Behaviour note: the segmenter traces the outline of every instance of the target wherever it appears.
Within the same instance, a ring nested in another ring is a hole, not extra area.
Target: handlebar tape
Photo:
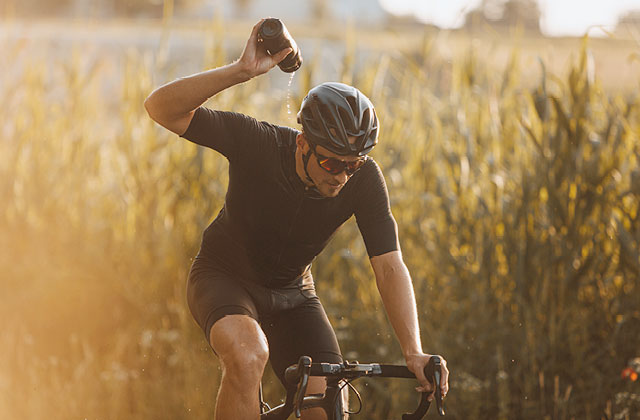
[[[381,369],[381,377],[387,377],[408,378],[415,378],[415,376],[406,366],[388,365],[380,365]]]

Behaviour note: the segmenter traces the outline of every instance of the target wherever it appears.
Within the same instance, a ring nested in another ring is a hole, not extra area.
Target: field
[[[365,29],[349,26],[338,34],[321,26],[312,35],[293,25],[291,32],[300,36],[305,62],[288,89],[289,77],[278,70],[222,93],[207,104],[291,126],[303,95],[314,84],[330,79],[355,84],[373,100],[382,123],[381,143],[372,154],[385,172],[404,256],[415,283],[425,351],[441,353],[448,359],[452,373],[447,417],[454,419],[637,419],[640,408],[640,383],[620,377],[630,360],[640,356],[640,151],[639,44],[616,39],[548,39],[490,33],[472,37],[457,33]],[[0,22],[2,123],[0,138],[0,419],[211,419],[221,369],[186,306],[184,288],[191,259],[197,252],[202,232],[224,201],[227,162],[213,151],[201,149],[156,126],[147,116],[141,103],[154,88],[175,78],[228,62],[238,56],[252,23],[201,22],[187,26],[178,22]],[[403,362],[382,307],[357,226],[350,220],[313,264],[317,287],[349,360]],[[357,419],[389,419],[414,404],[413,384],[370,382],[358,384],[366,403]],[[269,371],[265,380],[267,399],[276,401],[282,392]]]

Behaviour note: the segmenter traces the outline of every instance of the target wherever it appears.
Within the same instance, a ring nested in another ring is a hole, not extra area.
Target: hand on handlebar
[[[295,414],[297,419],[301,417],[301,411],[308,384],[312,359],[307,356],[302,356],[299,360],[297,371],[299,376],[299,380],[294,400]]]
[[[428,398],[429,402],[434,399],[434,385],[424,376],[424,369],[433,355],[422,353],[407,355],[406,360],[408,369],[416,375],[416,377],[420,383],[420,386],[416,388],[417,391],[422,392],[428,392],[431,394]],[[441,356],[439,356],[441,361],[441,382],[440,390],[442,398],[446,397],[449,389],[448,379],[449,375],[446,360]]]

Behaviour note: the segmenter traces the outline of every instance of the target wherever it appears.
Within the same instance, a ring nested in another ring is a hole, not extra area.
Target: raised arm
[[[264,50],[258,48],[257,40],[259,27],[264,19],[255,25],[240,58],[234,62],[225,66],[177,79],[154,90],[144,102],[145,107],[150,117],[159,124],[180,136],[186,131],[197,108],[210,98],[223,90],[235,85],[249,80],[254,77],[267,72],[276,65],[291,52],[291,48],[287,48],[272,56],[268,55]]]
[[[433,391],[432,387],[425,378],[423,370],[432,355],[423,353],[420,337],[416,303],[412,282],[407,268],[403,261],[401,251],[394,251],[370,258],[378,288],[387,314],[401,346],[408,367],[416,376],[420,382],[424,391]],[[444,396],[448,391],[448,370],[446,366],[446,361],[442,357],[442,378],[441,391]]]

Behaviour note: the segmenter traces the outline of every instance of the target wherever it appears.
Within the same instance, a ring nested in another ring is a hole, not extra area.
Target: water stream
[[[295,119],[292,119],[291,104],[291,88],[293,80],[295,73],[295,71],[291,73],[288,83],[287,90],[287,98],[286,100],[288,117],[290,121],[294,120],[293,121],[295,124]]]

